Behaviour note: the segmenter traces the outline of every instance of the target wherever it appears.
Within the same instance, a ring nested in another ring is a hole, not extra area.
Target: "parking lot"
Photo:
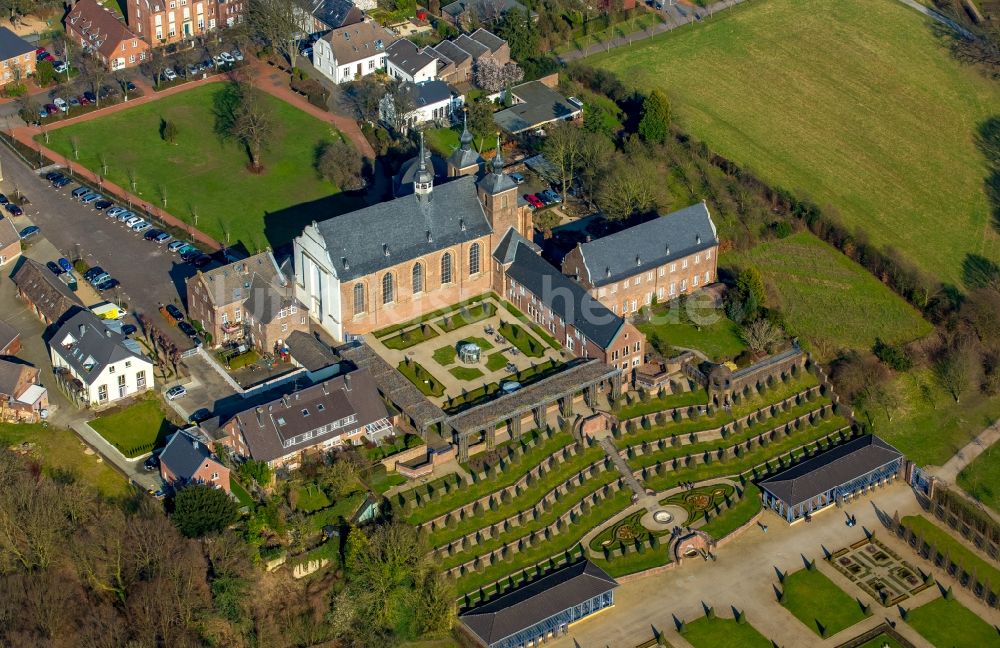
[[[119,286],[104,293],[102,298],[110,301],[121,300],[127,304],[131,316],[144,312],[181,350],[192,348],[192,341],[174,326],[170,326],[157,311],[161,304],[175,304],[182,307],[186,297],[185,279],[197,271],[195,267],[167,249],[167,245],[144,240],[141,233],[132,232],[121,222],[107,217],[105,213],[71,198],[70,193],[77,185],[73,183],[57,190],[4,147],[0,147],[0,160],[4,172],[3,190],[9,194],[20,192],[30,200],[30,204],[24,206],[24,215],[13,219],[19,230],[31,223],[41,228],[40,236],[51,242],[61,255],[69,259],[82,258],[91,266],[100,266],[120,282]]]

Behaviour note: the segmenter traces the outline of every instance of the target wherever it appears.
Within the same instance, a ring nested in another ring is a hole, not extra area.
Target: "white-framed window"
[[[695,287],[698,286],[699,281],[699,277],[696,273],[693,277],[692,285]]]
[[[711,258],[711,250],[706,250],[705,253],[705,259],[707,260]]]
[[[704,277],[704,283],[708,285],[711,281],[710,276],[710,272],[706,270]]]
[[[125,362],[125,367],[127,368],[131,367],[131,362],[130,360]]]
[[[658,275],[659,277],[663,277],[665,274],[666,269],[665,267],[662,267],[658,268]]]
[[[686,258],[682,260],[682,269],[686,269],[688,266],[688,261]]]
[[[623,283],[623,289],[628,289],[630,285],[630,281],[629,279],[625,279]]]
[[[653,279],[653,272],[651,271],[650,270],[647,274],[647,281],[652,281]]]
[[[108,388],[106,384],[98,385],[98,402],[104,402],[108,400]]]
[[[636,285],[640,285],[641,281],[641,273],[640,275],[636,275],[635,279],[635,283]]]
[[[669,288],[669,295],[672,296],[676,294],[676,284],[675,282],[671,282]]]
[[[114,367],[113,365],[109,367],[109,373],[114,374],[116,371],[115,365]]]
[[[638,310],[637,305],[637,300],[633,299],[631,303],[631,308],[632,312],[634,312]]]
[[[242,315],[241,308],[237,307],[234,314],[235,316],[235,320],[236,322],[240,322],[242,318]]]
[[[469,251],[469,274],[474,275],[480,273],[480,247],[479,243],[473,243]]]
[[[146,386],[146,379],[145,370],[136,372],[137,389],[143,390]]]
[[[286,332],[288,329],[288,324],[282,324],[281,329],[282,332]]]

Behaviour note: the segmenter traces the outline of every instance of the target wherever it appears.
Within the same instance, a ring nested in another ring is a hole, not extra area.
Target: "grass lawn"
[[[717,540],[721,539],[750,520],[761,508],[760,496],[758,487],[752,483],[748,483],[745,489],[743,498],[732,507],[722,512],[700,528],[703,532],[707,533]]]
[[[136,457],[149,452],[155,447],[163,443],[166,436],[176,429],[166,418],[161,402],[152,396],[139,401],[124,409],[101,416],[89,422],[90,426],[123,454],[127,457]]]
[[[555,49],[556,53],[561,54],[582,49],[603,41],[624,36],[637,31],[646,29],[662,22],[660,14],[656,12],[635,11],[630,14],[633,18],[612,25],[602,30],[595,30],[586,35],[578,35]]]
[[[325,508],[331,504],[324,492],[314,484],[311,484],[299,487],[296,487],[298,500],[295,508],[306,513],[310,513]]]
[[[674,408],[696,405],[704,405],[708,403],[707,391],[700,388],[691,391],[668,394],[661,398],[657,397],[645,401],[637,400],[634,404],[622,407],[618,414],[619,420],[627,419]]]
[[[669,552],[664,544],[654,549],[649,547],[642,553],[634,552],[608,560],[592,556],[589,559],[613,577],[618,577],[643,571],[668,564],[670,560]]]
[[[214,131],[213,99],[224,87],[223,83],[213,83],[174,94],[143,105],[50,132],[48,147],[73,160],[73,137],[78,141],[79,155],[77,162],[97,173],[102,173],[101,156],[107,159],[106,179],[122,187],[130,187],[129,173],[135,173],[136,190],[142,200],[163,207],[161,187],[167,194],[166,210],[184,221],[194,224],[197,213],[197,227],[220,241],[243,242],[250,251],[288,243],[320,210],[326,218],[361,206],[360,199],[334,196],[338,189],[312,172],[316,145],[342,136],[329,125],[267,94],[262,97],[273,119],[275,132],[263,156],[265,172],[258,176],[247,171],[248,156],[237,142],[220,140]],[[177,144],[169,144],[160,137],[161,119],[178,124]]]
[[[925,541],[934,545],[939,552],[947,554],[953,562],[959,565],[969,574],[975,573],[981,581],[989,582],[994,589],[1000,582],[1000,570],[980,556],[942,528],[927,518],[921,515],[902,517],[903,524],[912,529],[923,537]]]
[[[663,88],[671,98],[677,122],[720,153],[750,168],[770,182],[811,197],[819,206],[833,205],[848,229],[862,228],[875,245],[892,245],[907,259],[943,281],[959,284],[963,259],[972,252],[1000,261],[1000,240],[990,224],[989,205],[984,189],[984,159],[975,146],[976,128],[1000,106],[1000,86],[976,69],[956,62],[931,32],[930,20],[895,0],[770,0],[725,10],[710,20],[589,58],[587,62],[615,72],[626,83],[642,89]],[[949,237],[941,237],[941,214],[948,214]]]
[[[783,606],[813,631],[822,637],[831,636],[871,615],[862,611],[859,603],[841,589],[819,570],[802,569],[786,576],[780,587],[784,590],[786,600]]]
[[[745,350],[746,346],[740,336],[740,326],[727,318],[721,310],[711,313],[719,318],[712,323],[699,325],[692,323],[682,309],[676,308],[676,301],[657,307],[648,321],[638,323],[637,327],[651,341],[655,335],[659,340],[661,345],[682,348],[693,348],[701,351],[715,361],[719,362],[732,359]]]
[[[496,312],[496,306],[491,302],[484,302],[473,306],[464,307],[458,311],[441,319],[437,324],[446,332],[450,332],[456,330],[465,326],[490,317]]]
[[[748,623],[739,624],[735,619],[702,617],[688,624],[682,633],[683,638],[695,648],[717,648],[721,646],[737,646],[741,648],[771,648],[773,644]]]
[[[457,356],[457,352],[454,346],[444,346],[437,349],[433,352],[432,357],[439,365],[446,366],[454,363]]]
[[[467,381],[471,381],[483,377],[483,373],[480,369],[473,367],[456,367],[448,370],[451,375],[460,380]]]
[[[479,346],[481,351],[488,351],[494,347],[493,343],[482,337],[476,336],[473,336],[465,338],[460,342],[465,343],[473,343]]]
[[[498,331],[502,335],[519,350],[527,356],[532,357],[542,357],[544,354],[544,347],[531,336],[524,331],[524,329],[517,325],[506,322],[499,327]]]
[[[486,366],[489,371],[494,372],[505,368],[508,361],[505,355],[501,352],[496,352],[489,355],[487,359]]]
[[[898,377],[893,385],[902,405],[894,411],[892,421],[888,421],[884,411],[858,411],[856,417],[867,421],[869,413],[874,424],[874,432],[890,443],[919,465],[942,465],[973,438],[1000,417],[1000,398],[983,396],[977,389],[969,389],[957,404],[941,387],[929,370],[913,370]]]
[[[387,348],[397,350],[403,350],[432,339],[438,337],[439,333],[431,326],[426,324],[409,330],[403,331],[391,337],[381,340],[381,341]]]
[[[237,481],[231,478],[230,483],[230,489],[239,502],[241,506],[246,506],[248,507],[253,505],[253,499],[245,488]]]
[[[956,600],[947,600],[941,598],[909,611],[908,624],[932,644],[939,648],[977,648],[997,645],[1000,638],[996,629]]]
[[[786,238],[763,243],[742,255],[728,254],[723,257],[722,263],[752,264],[762,272],[769,288],[773,289],[790,328],[789,333],[809,340],[818,356],[826,358],[838,348],[870,349],[877,336],[890,343],[907,342],[925,335],[933,328],[916,310],[860,266],[824,242],[807,232],[801,232]]]
[[[27,456],[37,458],[47,474],[70,474],[107,496],[122,496],[129,492],[129,485],[125,477],[95,454],[86,454],[84,445],[72,430],[50,426],[45,427],[41,425],[0,423],[0,446],[7,447],[28,443],[34,444]]]
[[[958,485],[975,498],[996,511],[1000,511],[1000,449],[995,445],[988,448],[958,475]]]
[[[404,361],[399,363],[398,370],[406,377],[423,393],[428,396],[435,397],[441,397],[444,393],[444,385],[437,380],[434,376],[418,363],[414,362],[407,363]]]
[[[869,641],[857,647],[858,648],[902,648],[901,644],[900,644],[888,634],[883,633],[878,635]]]

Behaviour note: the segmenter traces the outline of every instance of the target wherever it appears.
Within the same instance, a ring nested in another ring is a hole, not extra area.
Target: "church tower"
[[[517,198],[517,186],[512,179],[503,172],[503,163],[500,137],[498,133],[496,154],[491,163],[491,170],[477,182],[478,193],[486,214],[493,228],[494,235],[499,238],[504,236],[508,229],[512,227],[524,236],[530,239],[531,218],[529,210],[519,208]],[[524,214],[528,214],[526,220]]]
[[[418,169],[414,177],[414,192],[420,201],[430,201],[433,188],[433,171],[428,168],[424,144],[424,135],[422,131],[420,133],[420,144]]]
[[[478,174],[483,163],[483,158],[472,148],[473,138],[467,127],[467,110],[464,110],[464,120],[463,131],[460,140],[460,148],[454,151],[447,161],[448,177],[453,177]]]

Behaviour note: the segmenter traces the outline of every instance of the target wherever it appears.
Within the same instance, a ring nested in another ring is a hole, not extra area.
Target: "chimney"
[[[196,451],[199,447],[199,443],[196,439],[192,439],[192,446]]]
[[[258,405],[255,410],[258,423],[260,427],[263,427],[263,408]]]
[[[329,394],[328,387],[328,381],[324,381],[322,384],[322,390],[325,396]]]
[[[351,391],[351,375],[349,374],[345,374],[344,379],[344,387],[345,391]]]
[[[389,247],[387,243],[383,243],[383,248],[384,256],[389,257],[390,255]]]
[[[636,264],[637,266],[641,266],[641,259],[639,255],[636,255]]]
[[[666,247],[666,255],[669,256],[670,254],[670,248],[668,244]]]
[[[86,334],[86,325],[84,324],[80,324],[79,327],[79,334],[81,338]]]
[[[700,234],[696,234],[696,244],[701,244],[701,238]]]

